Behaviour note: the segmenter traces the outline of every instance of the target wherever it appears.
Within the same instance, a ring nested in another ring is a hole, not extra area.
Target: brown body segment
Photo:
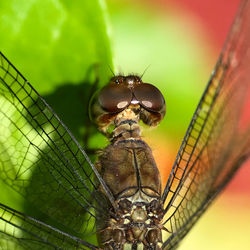
[[[99,158],[99,163],[101,167],[100,172],[105,182],[108,186],[115,197],[115,198],[119,198],[129,196],[140,190],[144,192],[145,194],[153,196],[160,196],[161,192],[161,188],[160,175],[155,162],[152,156],[151,150],[147,144],[141,140],[127,140],[121,141],[115,144],[112,144],[105,148],[102,154]]]

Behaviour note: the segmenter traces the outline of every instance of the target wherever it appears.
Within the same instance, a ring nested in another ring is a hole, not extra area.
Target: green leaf
[[[69,128],[78,141],[83,144],[83,134],[88,133],[89,137],[96,135],[96,129],[89,124],[88,115],[88,102],[93,90],[93,84],[98,77],[99,81],[98,84],[101,85],[107,81],[111,74],[109,67],[112,67],[112,57],[109,38],[109,27],[107,23],[107,15],[104,0],[94,0],[88,1],[76,0],[72,1],[66,0],[12,0],[8,1],[0,0],[0,49],[3,53],[45,99]],[[0,200],[12,205],[14,200],[19,200],[14,207],[18,209],[23,201],[20,197],[16,198],[16,194],[11,194],[11,192],[5,188],[6,192],[1,192]],[[93,144],[95,146],[96,142],[101,143],[100,137],[95,137]],[[0,148],[6,147],[0,140]],[[12,134],[12,139],[15,140],[15,134]],[[1,187],[5,185],[0,183]]]
[[[97,63],[100,67],[99,78],[106,82],[109,73],[107,65],[112,65],[110,47],[108,33],[108,28],[106,24],[106,11],[103,1],[88,1],[74,0],[76,1],[57,0],[53,1],[47,0],[13,1],[2,1],[0,3],[0,30],[1,36],[0,47],[2,51],[25,76],[39,91],[46,92],[50,91],[63,82],[71,82],[75,84],[84,79],[90,67]]]

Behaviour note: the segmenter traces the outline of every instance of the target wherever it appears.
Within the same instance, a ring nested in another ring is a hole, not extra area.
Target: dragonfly
[[[93,164],[86,148],[82,147],[50,106],[1,52],[0,56],[0,167],[1,179],[12,189],[23,196],[32,207],[22,213],[0,202],[0,246],[4,249],[175,249],[193,226],[231,179],[237,170],[250,158],[250,128],[249,121],[250,73],[249,69],[250,61],[250,1],[244,0],[239,9],[232,27],[220,56],[210,79],[191,120],[168,179],[162,189],[160,174],[156,165],[150,148],[142,139],[140,133],[140,120],[150,126],[156,126],[165,116],[165,100],[160,91],[153,85],[142,81],[141,77],[134,75],[112,77],[107,85],[94,95],[91,102],[91,116],[98,126],[100,131],[108,137],[110,144],[98,153],[98,160]]]

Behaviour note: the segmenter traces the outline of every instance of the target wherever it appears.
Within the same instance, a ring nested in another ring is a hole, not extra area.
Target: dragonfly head
[[[91,117],[95,122],[98,126],[101,131],[105,133],[110,124],[114,124],[116,118],[119,114],[127,109],[134,110],[136,115],[140,118],[136,120],[142,120],[146,124],[150,126],[154,126],[158,125],[163,118],[165,114],[166,109],[165,100],[159,89],[153,85],[149,83],[144,83],[139,76],[135,75],[121,76],[123,75],[118,75],[111,78],[108,84],[96,93],[92,99],[90,106],[91,106]]]

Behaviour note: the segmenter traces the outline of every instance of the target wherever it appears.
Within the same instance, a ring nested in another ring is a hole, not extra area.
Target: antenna
[[[149,64],[144,71],[140,77],[142,80],[142,78],[148,69],[151,65],[152,64]]]
[[[108,65],[109,69],[113,75],[114,77],[115,75],[110,65]]]

